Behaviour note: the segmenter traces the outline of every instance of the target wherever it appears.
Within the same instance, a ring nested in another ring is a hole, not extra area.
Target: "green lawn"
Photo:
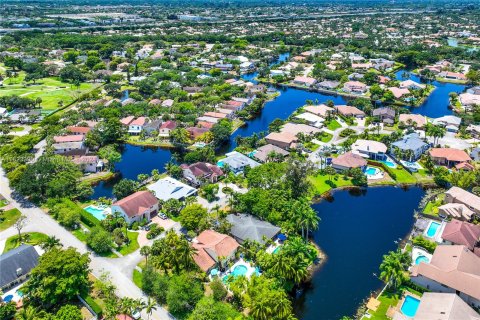
[[[4,199],[3,199],[1,200],[0,201],[0,208],[4,207],[8,204],[8,200]]]
[[[395,173],[396,177],[395,180],[399,183],[409,184],[418,182],[416,181],[418,180],[407,171],[407,170],[400,166],[397,166],[397,168],[393,169],[390,170]]]
[[[341,126],[339,122],[336,120],[334,119],[332,120],[327,123],[327,127],[328,129],[333,131],[339,128],[341,128]]]
[[[322,136],[320,140],[325,143],[329,142],[332,139],[333,135],[329,133],[325,132],[324,133],[323,131]]]
[[[139,271],[135,269],[133,271],[133,281],[137,287],[142,288],[142,273]]]
[[[0,231],[2,231],[8,228],[14,224],[18,219],[20,217],[21,213],[18,209],[15,208],[10,210],[0,213]]]
[[[48,237],[47,235],[42,233],[36,232],[32,232],[28,233],[22,233],[22,243],[33,245],[37,245],[45,241]],[[13,236],[7,239],[3,253],[5,253],[19,246],[20,246],[21,243],[19,243],[18,235]]]
[[[123,255],[127,255],[139,249],[139,245],[137,240],[138,236],[138,233],[136,232],[127,231],[127,235],[130,241],[128,245],[124,245],[120,248],[116,250]]]
[[[423,213],[429,215],[438,216],[438,207],[442,205],[444,201],[445,195],[446,194],[440,194],[433,200],[428,202],[425,207],[423,211]]]
[[[24,85],[25,72],[20,72],[17,77],[4,79],[4,86],[0,88],[0,97],[3,96],[15,95],[35,99],[39,97],[43,100],[41,104],[43,110],[52,111],[59,108],[59,102],[62,101],[64,106],[76,100],[82,94],[91,90],[98,85],[89,83],[82,83],[79,88],[72,87],[69,83],[61,82],[58,77],[50,77],[39,80],[36,84],[32,84]]]
[[[337,174],[332,177],[332,181],[329,181],[329,176],[323,175],[310,176],[308,179],[311,181],[314,186],[316,194],[320,195],[335,188],[347,186],[353,186],[351,179],[346,179],[343,175]]]
[[[80,228],[77,229],[72,231],[72,234],[76,237],[81,241],[84,243],[86,243],[87,236],[88,232],[86,233],[85,234],[83,230],[86,229],[84,228],[89,229],[88,226],[87,226],[82,223],[81,224]]]
[[[20,132],[24,130],[24,127],[20,126],[15,126],[10,128],[12,132]]]
[[[394,293],[388,292],[385,291],[378,299],[381,303],[377,310],[378,311],[372,312],[374,311],[370,311],[368,312],[372,315],[370,319],[373,320],[384,320],[388,319],[386,315],[386,313],[388,309],[391,305],[393,306],[397,304],[399,300],[399,295]]]

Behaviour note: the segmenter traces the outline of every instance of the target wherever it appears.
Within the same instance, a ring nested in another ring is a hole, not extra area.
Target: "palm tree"
[[[60,242],[60,240],[54,236],[49,236],[41,245],[42,249],[46,250],[47,251],[54,248],[63,246]]]
[[[23,308],[16,314],[16,315],[15,319],[20,320],[35,320],[38,314],[37,309],[31,306],[27,306],[29,307]]]
[[[155,301],[149,297],[148,296],[147,304],[146,302],[145,310],[148,316],[148,320],[149,320],[152,313],[157,309],[157,305]]]
[[[408,267],[410,258],[407,253],[403,253],[399,251],[395,252],[391,251],[388,254],[383,256],[383,260],[380,266],[380,277],[388,286],[392,286],[395,291],[407,278],[406,271],[405,271]]]
[[[140,254],[145,257],[146,261],[146,265],[148,266],[148,258],[151,253],[151,247],[149,246],[142,246],[140,250]]]

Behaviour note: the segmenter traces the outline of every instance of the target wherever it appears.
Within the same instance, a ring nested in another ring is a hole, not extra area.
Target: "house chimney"
[[[16,271],[17,277],[21,277],[19,276],[23,275],[23,271],[22,268],[17,268]]]

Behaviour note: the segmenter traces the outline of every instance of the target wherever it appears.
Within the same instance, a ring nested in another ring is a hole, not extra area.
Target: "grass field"
[[[8,228],[14,224],[18,219],[20,217],[21,213],[18,209],[15,208],[10,210],[0,213],[0,231],[2,231]]]
[[[68,83],[61,82],[57,77],[51,77],[38,80],[36,84],[31,83],[26,85],[24,84],[25,72],[20,72],[16,78],[8,78],[3,81],[3,87],[0,87],[0,97],[13,95],[31,98],[32,99],[41,98],[42,100],[41,106],[43,110],[49,111],[53,111],[59,108],[59,102],[62,101],[63,106],[67,105],[75,101],[80,95],[93,89],[96,85],[89,83],[82,83],[79,88],[73,87]]]
[[[315,192],[316,194],[320,195],[335,188],[349,186],[353,185],[350,179],[346,179],[341,175],[337,174],[334,176],[332,176],[332,181],[329,181],[329,177],[326,175],[322,175],[310,176],[309,179],[314,186]]]
[[[33,245],[37,245],[40,244],[45,241],[48,237],[47,235],[42,233],[36,232],[31,232],[29,233],[22,233],[22,243]],[[20,246],[21,243],[19,243],[18,235],[13,236],[7,239],[3,253],[5,253],[19,246]]]

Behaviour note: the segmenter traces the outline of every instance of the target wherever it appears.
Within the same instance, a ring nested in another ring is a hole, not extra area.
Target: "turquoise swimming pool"
[[[217,164],[218,167],[223,168],[224,164],[224,162],[222,161],[218,161]]]
[[[414,317],[418,309],[420,302],[421,301],[409,295],[407,295],[403,303],[401,308],[401,312],[408,317]]]
[[[421,262],[428,263],[429,263],[429,258],[428,258],[425,256],[422,255],[418,256],[415,260],[415,264],[417,265],[421,263]]]
[[[281,249],[280,245],[279,247],[275,248],[272,253],[275,254],[279,253],[279,252]]]
[[[367,167],[365,171],[365,174],[368,176],[374,176],[378,173],[379,169],[372,167]]]
[[[429,226],[427,230],[427,231],[426,235],[431,238],[435,237],[436,234],[438,230],[441,225],[440,223],[433,221],[432,221]]]
[[[101,221],[102,220],[106,218],[106,216],[104,213],[104,209],[102,209],[92,206],[88,206],[83,209],[92,215],[96,218]]]
[[[244,276],[247,272],[248,269],[247,268],[245,265],[238,265],[233,269],[232,273],[234,277],[240,276]]]

